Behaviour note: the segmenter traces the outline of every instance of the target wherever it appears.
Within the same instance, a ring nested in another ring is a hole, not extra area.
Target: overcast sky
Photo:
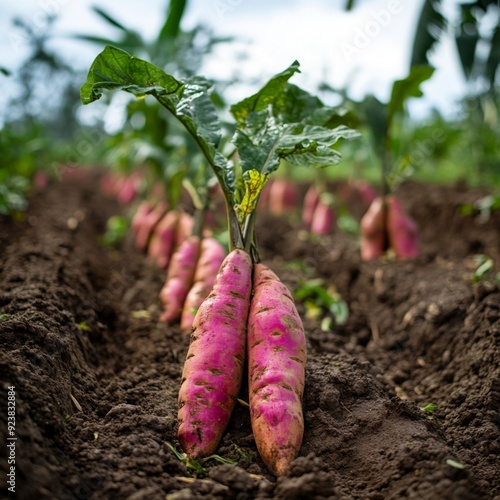
[[[203,70],[206,77],[228,76],[237,69],[243,77],[264,79],[285,68],[296,59],[301,63],[302,74],[293,78],[293,82],[315,93],[318,82],[325,81],[335,87],[347,87],[352,98],[360,98],[369,91],[384,101],[388,98],[392,81],[404,77],[407,73],[412,42],[422,0],[360,0],[356,9],[348,14],[342,10],[345,0],[189,0],[188,11],[183,25],[188,29],[202,22],[212,27],[216,35],[235,35],[243,42],[220,47]],[[55,13],[58,17],[54,30],[57,37],[54,42],[59,52],[74,65],[87,69],[100,48],[71,39],[67,35],[77,32],[113,36],[113,30],[89,8],[95,3],[126,25],[139,31],[149,40],[157,33],[164,17],[167,0],[123,0],[116,2],[93,0],[18,0],[14,2],[4,2],[0,10],[0,65],[14,71],[26,55],[26,43],[12,25],[12,19],[17,15],[37,29],[43,28],[45,12]],[[466,89],[455,50],[451,37],[446,37],[433,55],[432,62],[438,68],[432,80],[425,84],[426,97],[425,104],[413,105],[412,110],[420,116],[433,105],[448,114],[456,110],[456,102]],[[4,112],[6,102],[13,90],[4,77],[0,77],[4,90],[0,95],[0,115]],[[444,8],[451,13],[456,12],[457,0],[444,0]],[[235,58],[235,48],[246,50],[249,59],[243,60]],[[229,93],[229,101],[241,98],[242,88]]]

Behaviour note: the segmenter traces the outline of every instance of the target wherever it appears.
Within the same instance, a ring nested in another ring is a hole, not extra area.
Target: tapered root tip
[[[285,476],[288,471],[290,466],[290,462],[288,459],[282,458],[275,463],[272,471],[275,475],[277,477]]]

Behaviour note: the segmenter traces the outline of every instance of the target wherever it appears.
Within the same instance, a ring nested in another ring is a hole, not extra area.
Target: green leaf
[[[158,42],[166,41],[168,39],[175,39],[179,32],[181,20],[183,16],[185,10],[186,4],[186,0],[170,0],[167,17],[165,22],[163,26],[160,31],[158,38]]]
[[[429,63],[428,56],[429,53],[446,29],[447,21],[445,17],[440,13],[438,9],[441,3],[441,0],[425,0],[422,8],[415,33],[413,44],[411,59],[411,66],[424,65]]]
[[[130,55],[123,50],[108,46],[97,57],[90,68],[87,78],[81,89],[81,99],[84,104],[88,104],[100,98],[104,89],[120,89],[140,97],[152,95],[183,124],[200,148],[211,165],[227,193],[234,191],[234,175],[228,161],[217,150],[221,134],[221,127],[215,107],[208,93],[212,83],[201,77],[194,77],[182,82],[150,63]]]
[[[4,67],[0,67],[0,73],[4,75],[5,76],[11,76],[11,72],[7,69]]]
[[[177,102],[183,88],[183,84],[154,65],[135,57],[120,49],[107,45],[104,50],[98,55],[92,64],[87,76],[87,80],[81,88],[80,95],[83,104],[88,104],[97,100],[102,96],[102,91],[120,89],[133,94],[138,97],[142,97],[146,95],[152,95],[158,98],[169,96]]]
[[[263,110],[273,103],[278,95],[285,89],[288,81],[295,73],[300,72],[298,61],[294,61],[286,70],[274,76],[255,94],[231,106],[230,110],[237,122],[241,124],[251,112],[257,112]]]
[[[341,154],[332,147],[339,139],[349,139],[359,136],[357,132],[344,126],[339,126],[332,130],[321,126],[298,123],[290,124],[279,122],[265,110],[258,113],[252,113],[245,122],[246,128],[237,131],[233,140],[238,149],[241,167],[244,172],[248,170],[255,169],[263,174],[270,174],[278,168],[281,160],[285,160],[294,165],[324,167],[337,164],[340,160]]]
[[[101,243],[106,246],[112,246],[117,244],[121,242],[125,237],[127,233],[128,229],[128,221],[124,217],[118,216],[113,216],[108,219],[107,224],[107,228],[106,232],[101,239]]]
[[[499,17],[497,26],[495,28],[491,39],[490,46],[490,51],[487,58],[486,62],[485,71],[485,75],[488,79],[490,83],[491,88],[494,88],[495,79],[500,62],[500,17]]]
[[[311,117],[315,112],[323,109],[324,105],[318,97],[312,95],[306,91],[295,85],[285,82],[285,86],[276,95],[272,104],[272,108],[273,115],[277,117],[282,121],[287,123],[300,121]],[[323,122],[328,121],[325,118]],[[324,125],[318,121],[318,124]]]
[[[266,174],[262,175],[257,170],[253,169],[244,172],[243,177],[245,189],[241,202],[234,207],[236,212],[237,217],[240,224],[243,224],[244,220],[254,211],[260,194],[267,181],[268,177]]]
[[[464,75],[466,79],[471,79],[476,53],[476,48],[478,44],[480,37],[478,29],[478,21],[474,14],[474,6],[470,4],[460,4],[461,14],[461,20],[455,36],[455,40]]]
[[[473,258],[477,266],[472,278],[473,284],[481,280],[486,277],[494,265],[493,259],[485,255],[477,255]]]
[[[436,404],[432,403],[430,403],[425,406],[421,408],[421,410],[427,413],[430,413],[435,412],[436,408],[437,408]]]
[[[102,18],[110,24],[115,27],[123,31],[128,32],[129,30],[117,20],[107,13],[104,10],[97,6],[93,6],[92,9],[95,12]]]
[[[430,78],[434,72],[434,68],[430,66],[413,66],[410,71],[409,75],[405,78],[394,82],[390,100],[387,106],[387,126],[390,130],[392,119],[395,114],[404,110],[404,105],[407,99],[411,97],[420,97],[424,94],[420,88],[422,83]]]

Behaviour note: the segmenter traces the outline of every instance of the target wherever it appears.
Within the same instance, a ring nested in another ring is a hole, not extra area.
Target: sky
[[[264,80],[285,68],[295,60],[300,61],[302,73],[293,78],[293,82],[314,93],[319,83],[324,82],[336,88],[347,88],[350,96],[358,100],[368,93],[373,93],[384,102],[388,99],[392,82],[407,75],[415,27],[423,0],[358,0],[355,10],[348,13],[343,11],[344,0],[189,0],[183,26],[188,29],[201,23],[209,25],[217,36],[235,35],[237,42],[220,46],[211,58],[207,60],[202,72],[206,77],[227,77],[236,72],[246,81]],[[57,14],[53,45],[65,59],[79,68],[88,68],[101,48],[72,39],[70,34],[79,33],[113,36],[115,32],[91,10],[91,5],[98,5],[126,25],[140,32],[149,40],[159,31],[168,0],[150,0],[140,2],[129,0],[114,2],[100,0],[18,0],[14,2],[4,2],[0,10],[0,65],[15,71],[27,53],[27,42],[12,25],[12,19],[17,15],[37,30],[44,29],[46,13]],[[433,107],[450,116],[457,110],[457,102],[466,89],[453,41],[450,36],[443,39],[430,60],[438,68],[430,81],[424,84],[425,100],[412,103],[410,110],[418,117],[423,117]],[[251,83],[227,90],[228,101],[233,102],[259,88]],[[0,94],[0,117],[4,114],[7,101],[15,90],[5,77],[0,76],[0,83],[4,89]],[[444,0],[444,9],[450,13],[455,13],[458,0]],[[244,60],[239,56],[242,50],[248,55]]]

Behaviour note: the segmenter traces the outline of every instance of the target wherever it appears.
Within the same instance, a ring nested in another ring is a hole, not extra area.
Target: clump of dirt
[[[158,294],[165,276],[127,241],[115,249],[102,248],[98,240],[110,215],[127,211],[98,192],[98,178],[90,174],[85,180],[64,182],[34,196],[24,222],[0,221],[0,246],[4,256],[0,271],[0,372],[3,389],[16,386],[16,491],[19,498],[97,499],[264,498],[456,499],[495,498],[500,492],[498,476],[500,375],[499,371],[500,293],[497,286],[484,281],[471,283],[475,253],[485,253],[499,262],[498,213],[479,225],[476,216],[463,217],[457,208],[484,194],[462,188],[406,184],[400,191],[405,204],[422,229],[422,256],[411,262],[399,262],[389,258],[367,263],[360,260],[356,237],[338,232],[329,237],[313,238],[300,230],[298,218],[259,217],[257,232],[265,260],[293,291],[304,280],[319,276],[334,286],[350,308],[347,324],[326,328],[307,316],[304,304],[298,304],[306,329],[309,353],[304,400],[305,432],[302,450],[286,477],[275,480],[261,461],[253,439],[247,407],[238,405],[219,449],[219,454],[238,463],[234,465],[206,461],[204,478],[196,476],[170,449],[178,446],[176,434],[177,392],[189,340],[177,327],[160,324]],[[7,461],[1,459],[2,475],[7,473]],[[434,411],[421,410],[430,403],[437,405]],[[0,437],[7,442],[3,422]]]

